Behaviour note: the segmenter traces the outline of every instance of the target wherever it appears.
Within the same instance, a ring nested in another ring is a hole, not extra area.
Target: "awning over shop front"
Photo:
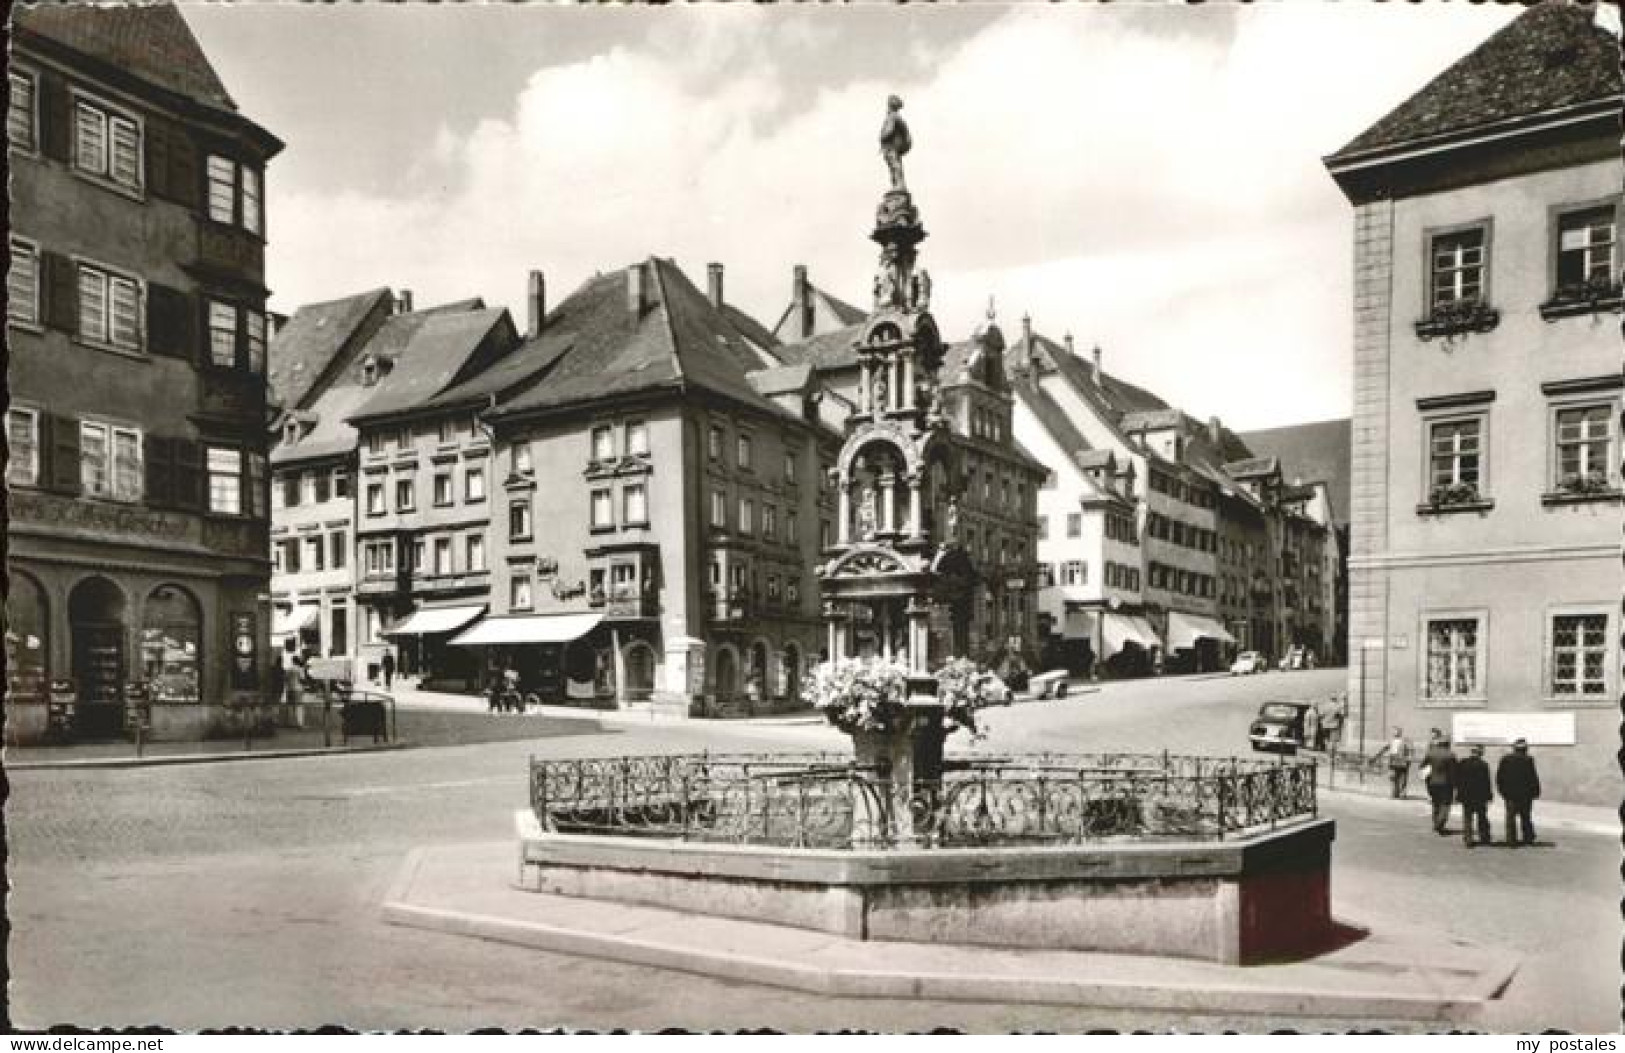
[[[283,636],[310,628],[316,623],[319,615],[319,607],[311,605],[297,607],[287,613],[276,611],[273,617],[272,636]]]
[[[405,622],[385,631],[384,635],[394,636],[439,634],[451,632],[461,629],[483,613],[486,608],[482,605],[467,605],[465,606],[421,607],[412,613]]]
[[[1105,656],[1116,654],[1128,643],[1133,643],[1147,650],[1161,646],[1161,642],[1148,622],[1143,617],[1108,612],[1103,615],[1102,626],[1104,645],[1101,654]]]
[[[488,618],[452,640],[451,644],[462,646],[563,643],[574,641],[587,634],[601,622],[603,614],[574,612],[548,615],[503,616]]]
[[[1194,647],[1197,639],[1203,637],[1209,637],[1222,643],[1235,644],[1235,639],[1222,625],[1212,618],[1179,612],[1169,612],[1169,643],[1171,648],[1178,650]]]

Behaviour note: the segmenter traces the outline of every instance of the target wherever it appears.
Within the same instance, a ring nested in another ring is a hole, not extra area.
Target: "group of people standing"
[[[1430,742],[1423,757],[1420,770],[1432,805],[1432,826],[1437,834],[1446,835],[1451,803],[1459,802],[1462,806],[1464,843],[1468,846],[1493,843],[1488,808],[1498,791],[1504,805],[1506,843],[1512,847],[1534,843],[1536,837],[1532,821],[1532,808],[1541,791],[1538,770],[1524,738],[1514,741],[1511,751],[1500,757],[1492,780],[1483,745],[1472,745],[1468,757],[1457,758],[1447,738],[1436,728],[1430,730]],[[1411,747],[1400,728],[1393,728],[1393,737],[1378,755],[1387,754],[1394,798],[1404,797],[1411,759]]]

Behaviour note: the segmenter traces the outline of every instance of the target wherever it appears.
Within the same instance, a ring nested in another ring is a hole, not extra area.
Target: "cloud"
[[[280,309],[384,284],[413,289],[420,304],[473,295],[520,306],[528,268],[545,269],[555,299],[591,275],[651,254],[674,256],[697,279],[709,260],[727,263],[730,299],[772,325],[787,298],[790,266],[805,262],[819,285],[860,302],[875,260],[867,234],[884,176],[875,141],[886,94],[902,94],[917,146],[906,164],[931,239],[923,247],[946,331],[967,332],[996,294],[1007,331],[1028,310],[1041,330],[1104,343],[1109,368],[1197,411],[1256,427],[1348,411],[1349,210],[1319,162],[1513,14],[1474,6],[1296,5],[1142,11],[1095,4],[1016,8],[934,35],[929,10],[886,7],[846,19],[786,8],[706,5],[649,11],[641,34],[582,59],[541,66],[512,99],[462,134],[441,123],[425,132],[423,151],[388,194],[272,183],[271,279]]]

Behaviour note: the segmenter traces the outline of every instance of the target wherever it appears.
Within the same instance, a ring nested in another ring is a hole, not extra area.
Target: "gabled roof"
[[[801,364],[776,367],[758,370],[748,373],[745,378],[759,393],[767,396],[806,391],[812,379],[812,368],[807,364]]]
[[[778,337],[761,323],[743,311],[731,304],[725,302],[721,307],[721,313],[734,328],[758,347],[771,354],[781,343]]]
[[[387,320],[365,350],[365,355],[392,361],[389,370],[372,389],[373,395],[350,418],[356,420],[403,412],[422,405],[454,383],[495,327],[506,320],[505,309],[483,309],[468,311],[425,311],[393,316]]]
[[[812,332],[815,337],[864,323],[868,314],[808,282],[806,287],[813,318]],[[782,312],[772,334],[780,343],[800,342],[804,340],[794,300]]]
[[[1280,471],[1278,458],[1271,456],[1260,456],[1223,464],[1224,471],[1235,478],[1240,479],[1271,475]]]
[[[1350,512],[1351,445],[1351,421],[1345,418],[1244,433],[1242,437],[1248,446],[1261,456],[1278,458],[1284,475],[1289,478],[1326,482],[1337,525],[1348,524]]]
[[[173,3],[95,5],[79,3],[39,3],[13,8],[13,28],[37,34],[155,85],[213,109],[237,113],[236,106],[177,7]]]
[[[367,339],[366,322],[380,316],[392,294],[386,287],[339,299],[301,306],[271,338],[268,355],[270,398],[273,403],[291,409],[304,402],[319,379],[327,373],[330,365],[354,341]]]
[[[1548,2],[1532,6],[1326,160],[1332,162],[1402,144],[1446,138],[1481,128],[1615,97],[1621,93],[1619,42],[1607,31],[1593,24],[1593,5]]]
[[[502,404],[498,416],[557,407],[661,387],[702,389],[781,416],[785,412],[753,387],[745,374],[762,368],[762,359],[751,342],[669,259],[653,257],[634,266],[644,268],[645,308],[635,318],[628,302],[628,268],[592,278],[571,294],[547,320],[539,343],[548,345],[540,354],[557,358],[543,379]]]
[[[819,372],[856,367],[858,359],[855,347],[864,327],[859,323],[817,335],[806,341],[782,344],[775,349],[775,354],[787,363],[806,363]]]

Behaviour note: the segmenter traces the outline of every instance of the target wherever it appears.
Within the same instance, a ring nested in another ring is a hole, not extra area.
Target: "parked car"
[[[1316,661],[1313,651],[1301,645],[1294,645],[1284,654],[1279,664],[1280,670],[1312,669],[1316,667]]]
[[[1064,669],[1056,669],[1031,677],[1028,686],[1033,696],[1038,699],[1065,698],[1068,692],[1069,673]]]
[[[1245,675],[1266,672],[1268,667],[1267,663],[1262,654],[1256,651],[1246,651],[1239,654],[1231,666],[1229,672],[1234,675]]]
[[[1249,740],[1255,751],[1278,752],[1293,756],[1304,744],[1304,732],[1305,714],[1313,704],[1306,702],[1269,702],[1262,705],[1249,730]]]

